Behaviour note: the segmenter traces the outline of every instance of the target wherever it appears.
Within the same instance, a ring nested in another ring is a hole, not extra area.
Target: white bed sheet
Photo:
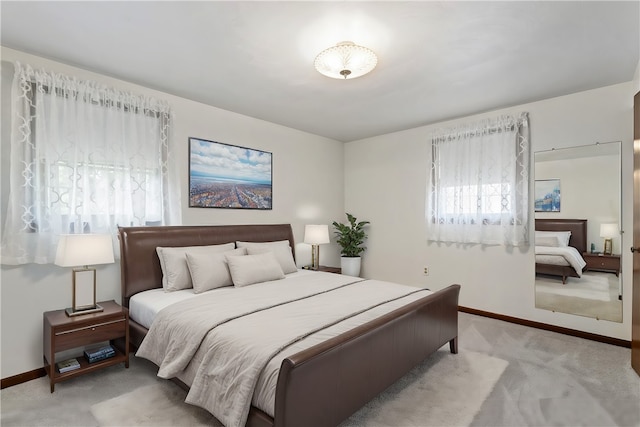
[[[570,266],[570,264],[563,256],[559,255],[536,255],[535,257],[536,263],[552,265],[565,266]]]
[[[148,329],[159,311],[172,304],[180,301],[195,297],[199,295],[194,293],[193,289],[187,289],[169,292],[165,292],[163,288],[157,288],[135,294],[130,298],[129,307],[129,315],[132,320]]]

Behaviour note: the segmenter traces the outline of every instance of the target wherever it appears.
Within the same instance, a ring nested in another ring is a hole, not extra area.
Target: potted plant
[[[334,233],[337,237],[337,242],[341,248],[341,262],[342,274],[353,276],[360,276],[361,259],[360,255],[366,249],[363,245],[364,241],[367,236],[364,230],[365,226],[371,222],[367,221],[358,221],[353,215],[346,213],[349,224],[344,224],[334,221],[332,224],[335,229]]]

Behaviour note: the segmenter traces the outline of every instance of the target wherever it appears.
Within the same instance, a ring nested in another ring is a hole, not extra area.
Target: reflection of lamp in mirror
[[[619,234],[618,225],[617,223],[603,223],[600,227],[600,237],[604,238],[604,243],[603,254],[608,255],[612,255],[612,239]]]
[[[72,307],[66,309],[67,315],[72,316],[103,311],[102,307],[96,303],[96,269],[87,267],[91,265],[105,264],[114,262],[113,250],[111,236],[107,234],[71,234],[69,235],[61,235],[56,252],[55,264],[64,267],[75,267],[84,266],[80,268],[74,268],[72,275],[72,288],[73,292]]]
[[[304,243],[311,244],[312,246],[312,264],[311,269],[318,270],[319,266],[319,244],[325,244],[330,242],[329,236],[328,225],[306,225],[305,230]]]

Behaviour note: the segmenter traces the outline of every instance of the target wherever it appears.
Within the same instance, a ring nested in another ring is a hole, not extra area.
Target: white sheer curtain
[[[177,224],[181,221],[179,185],[171,154],[171,112],[168,103],[107,87],[103,84],[45,71],[16,63],[12,92],[12,113],[10,191],[1,247],[1,263],[6,264],[43,263],[53,262],[59,235],[71,233],[110,233],[115,238],[117,226]]]
[[[530,139],[527,113],[521,113],[519,117],[503,116],[476,124],[438,131],[433,134],[431,143],[432,151],[431,167],[427,184],[427,204],[426,208],[427,236],[428,241],[489,244],[500,244],[508,246],[522,246],[528,244],[529,224],[528,212],[529,164]]]

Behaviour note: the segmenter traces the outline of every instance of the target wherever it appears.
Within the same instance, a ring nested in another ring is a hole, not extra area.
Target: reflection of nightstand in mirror
[[[582,254],[584,259],[587,264],[585,267],[585,271],[589,270],[609,272],[615,273],[618,278],[621,268],[621,262],[620,255],[613,254],[613,255],[594,254],[586,252]]]

